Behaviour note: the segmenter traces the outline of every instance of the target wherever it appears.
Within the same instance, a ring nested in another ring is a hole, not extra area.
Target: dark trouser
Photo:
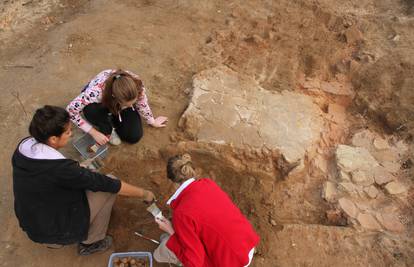
[[[103,106],[102,103],[93,103],[84,107],[83,112],[86,119],[93,125],[102,133],[106,135],[110,135],[113,127],[114,127],[121,140],[130,143],[136,143],[142,138],[143,134],[143,130],[140,116],[137,111],[131,108],[127,108],[121,111],[120,115],[122,121],[119,120],[119,116],[110,115],[109,109]]]

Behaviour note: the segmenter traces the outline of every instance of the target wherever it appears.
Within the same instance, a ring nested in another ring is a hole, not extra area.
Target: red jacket
[[[177,257],[182,262],[185,267],[242,267],[248,264],[249,260],[248,255],[251,249],[255,247],[259,241],[259,237],[255,232],[250,223],[233,203],[226,193],[213,181],[209,179],[200,179],[193,182],[185,188],[171,204],[173,211],[173,217],[172,221],[175,232],[167,242],[167,246]]]

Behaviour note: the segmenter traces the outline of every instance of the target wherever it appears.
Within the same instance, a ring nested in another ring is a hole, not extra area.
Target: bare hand
[[[171,222],[167,219],[163,217],[161,218],[156,217],[155,220],[157,224],[158,224],[160,229],[166,232],[171,235],[173,235],[175,232]]]
[[[152,194],[154,193],[148,190],[144,190],[144,196],[143,194],[144,202],[149,203],[151,203],[155,201],[156,199],[154,194]]]
[[[93,160],[94,159],[87,159],[83,161],[80,163],[80,166],[86,168],[90,166],[92,164]]]
[[[108,136],[107,136],[93,128],[89,131],[89,133],[99,145],[103,145],[106,144],[109,140]]]
[[[166,127],[166,123],[168,122],[168,118],[164,116],[160,116],[156,118],[155,118],[154,122],[151,125],[156,128]]]

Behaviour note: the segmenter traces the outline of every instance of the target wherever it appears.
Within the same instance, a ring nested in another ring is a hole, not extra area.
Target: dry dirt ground
[[[121,67],[138,73],[146,85],[151,106],[155,114],[169,116],[168,126],[163,129],[144,128],[145,134],[140,144],[112,147],[104,169],[134,184],[150,188],[165,201],[172,189],[164,176],[165,158],[175,152],[191,148],[201,174],[215,178],[230,195],[252,222],[262,238],[252,266],[414,266],[413,235],[414,194],[412,189],[405,203],[406,218],[404,235],[357,231],[351,227],[330,226],[324,214],[330,207],[320,196],[324,176],[306,174],[313,179],[282,180],[274,182],[272,199],[265,199],[267,187],[251,177],[254,169],[244,173],[208,156],[209,147],[185,144],[180,147],[175,144],[190,140],[178,126],[179,119],[189,103],[192,76],[200,71],[223,64],[237,72],[253,78],[265,89],[276,92],[285,90],[303,92],[304,79],[334,80],[351,84],[356,96],[352,99],[335,99],[347,108],[348,126],[341,128],[341,142],[346,142],[353,133],[360,129],[369,128],[379,133],[392,135],[408,144],[409,151],[405,164],[405,176],[413,178],[412,147],[414,128],[414,5],[413,0],[353,0],[349,1],[315,0],[276,1],[266,0],[237,1],[165,0],[5,0],[0,3],[0,127],[2,148],[0,171],[1,193],[0,222],[2,234],[0,238],[0,266],[105,266],[111,252],[85,257],[78,257],[74,245],[58,250],[51,250],[30,241],[20,229],[14,216],[10,158],[19,140],[27,135],[27,127],[34,110],[45,104],[65,106],[91,77],[103,69]],[[152,244],[134,237],[132,233],[137,230],[156,238],[160,233],[138,200],[119,198],[115,206],[109,232],[115,237],[114,251],[151,251],[155,248]],[[319,99],[317,104],[325,111],[330,100]],[[69,147],[64,151],[68,156],[77,158],[75,151]]]

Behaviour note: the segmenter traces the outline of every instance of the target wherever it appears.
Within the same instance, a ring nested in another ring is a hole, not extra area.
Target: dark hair
[[[105,88],[103,92],[102,100],[102,104],[109,109],[111,113],[117,115],[121,110],[121,104],[135,99],[139,96],[143,89],[143,84],[141,80],[133,76],[127,72],[120,69],[118,69],[107,78],[105,82]]]
[[[68,125],[69,121],[69,113],[64,109],[60,107],[55,106],[45,105],[44,107],[37,109],[33,117],[29,127],[29,132],[31,136],[35,138],[38,142],[46,144],[49,137],[56,136],[61,136],[65,131]]]

